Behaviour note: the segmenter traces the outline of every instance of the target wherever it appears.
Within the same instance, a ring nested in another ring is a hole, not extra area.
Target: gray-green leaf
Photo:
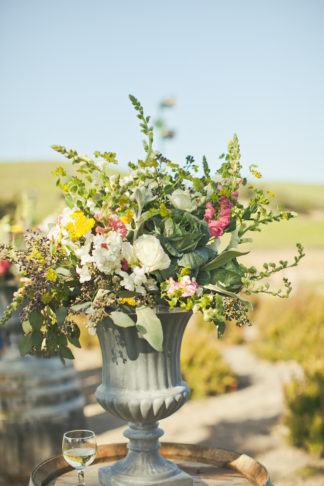
[[[113,311],[115,312],[111,312],[110,317],[115,325],[126,328],[127,327],[135,326],[135,322],[129,317],[129,315],[123,312],[117,311]]]
[[[158,351],[163,351],[163,332],[162,325],[160,320],[157,316],[154,310],[148,307],[141,307],[136,309],[137,319],[136,325],[138,330],[143,337],[152,347]]]
[[[40,330],[43,323],[43,317],[41,313],[36,311],[33,311],[29,316],[29,322],[33,329],[34,330]]]
[[[32,348],[32,336],[30,335],[26,336],[24,336],[20,341],[18,345],[21,356],[25,356]]]

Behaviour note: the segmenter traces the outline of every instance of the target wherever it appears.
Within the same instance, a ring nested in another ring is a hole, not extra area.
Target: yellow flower
[[[136,306],[136,301],[132,298],[122,298],[120,301],[121,304],[127,304],[131,306]]]
[[[52,299],[51,295],[47,292],[42,296],[41,301],[45,304],[50,303]]]
[[[57,273],[51,268],[49,268],[46,275],[47,280],[55,282],[57,279]]]
[[[128,210],[125,215],[121,218],[121,221],[126,224],[131,222],[133,218],[134,214],[132,210]]]
[[[87,232],[92,229],[95,224],[95,220],[92,218],[87,218],[84,213],[80,210],[81,211],[74,211],[70,217],[73,221],[66,224],[66,229],[69,231],[72,241],[75,241],[82,237]]]

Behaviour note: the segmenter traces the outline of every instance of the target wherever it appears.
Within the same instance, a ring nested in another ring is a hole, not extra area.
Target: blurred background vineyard
[[[192,390],[192,398],[202,398],[233,391],[241,385],[222,357],[222,347],[228,344],[246,344],[258,355],[267,360],[298,361],[303,371],[303,376],[286,387],[285,394],[287,411],[283,420],[289,429],[291,443],[319,456],[324,456],[324,288],[324,186],[281,183],[263,183],[263,187],[277,194],[270,203],[275,207],[283,206],[299,213],[298,218],[283,223],[266,226],[263,232],[254,234],[253,255],[243,257],[247,262],[257,266],[265,261],[278,261],[282,259],[292,259],[294,244],[299,241],[305,246],[306,256],[298,267],[287,272],[287,276],[293,281],[294,290],[291,298],[287,300],[275,299],[267,296],[255,298],[251,319],[256,325],[247,330],[234,328],[230,324],[223,340],[218,340],[212,326],[197,319],[189,328],[185,336],[182,354],[182,366],[184,377]],[[51,214],[54,219],[65,203],[55,185],[55,178],[50,174],[58,164],[53,162],[5,162],[0,165],[2,188],[0,196],[0,219],[8,214],[18,222],[23,212],[21,208],[27,205],[34,224],[39,224]],[[83,345],[89,348],[98,346],[96,339],[83,331],[81,339]],[[239,196],[244,199],[248,189]],[[275,278],[274,285],[281,285]]]

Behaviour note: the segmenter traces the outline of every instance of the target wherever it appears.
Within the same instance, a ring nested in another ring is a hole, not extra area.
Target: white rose
[[[157,270],[161,270],[165,269],[169,267],[171,262],[168,256],[164,251],[159,240],[155,236],[151,235],[143,235],[136,240],[133,245],[135,254],[138,260],[146,269],[148,273]]]
[[[196,209],[196,204],[192,201],[189,193],[184,191],[180,189],[176,189],[169,197],[171,203],[175,208],[183,210],[190,212]]]

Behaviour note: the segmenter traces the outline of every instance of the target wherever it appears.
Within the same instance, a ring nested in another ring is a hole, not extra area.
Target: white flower
[[[94,263],[100,271],[106,274],[112,274],[116,270],[120,269],[121,265],[121,252],[122,238],[117,232],[113,231],[106,235],[102,235],[98,234],[93,238],[94,248],[92,254]]]
[[[169,197],[171,203],[175,208],[183,210],[190,212],[196,209],[196,204],[192,201],[189,193],[180,189],[176,189]]]
[[[91,274],[88,266],[86,265],[85,265],[81,267],[77,266],[76,269],[76,270],[79,275],[80,284],[81,283],[83,283],[87,281],[91,280]]]
[[[135,289],[134,281],[128,273],[122,270],[117,270],[116,273],[123,278],[122,279],[120,282],[120,285],[126,289],[130,291],[134,291]]]
[[[147,281],[147,278],[145,274],[145,269],[146,268],[137,266],[133,269],[133,274],[132,272],[131,277],[134,282],[135,288],[137,288],[143,284]]]
[[[159,240],[155,236],[151,235],[143,235],[135,241],[133,246],[134,248],[135,255],[138,260],[146,270],[147,273],[152,272],[156,270],[161,270],[165,269],[169,267],[171,262],[168,256],[164,251]]]
[[[90,255],[91,245],[93,241],[94,237],[90,232],[86,234],[86,235],[84,244],[78,248],[75,249],[74,252],[77,257],[80,258],[81,265],[85,265],[87,263],[93,262],[93,257]]]

